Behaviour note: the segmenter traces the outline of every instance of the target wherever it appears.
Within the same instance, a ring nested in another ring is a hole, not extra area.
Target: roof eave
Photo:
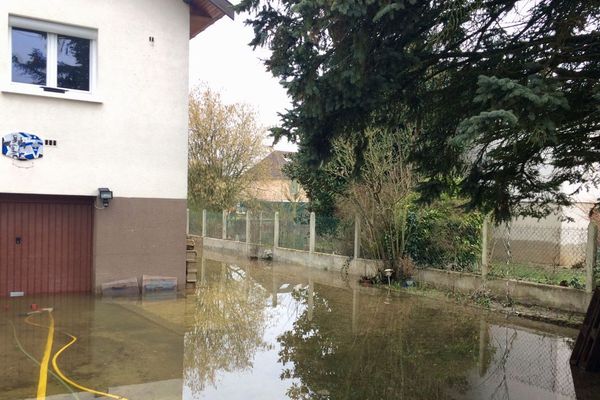
[[[190,8],[190,39],[194,37],[225,15],[234,20],[234,6],[226,0],[183,0]]]

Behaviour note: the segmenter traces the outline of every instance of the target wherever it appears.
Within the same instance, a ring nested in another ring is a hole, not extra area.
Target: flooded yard
[[[69,334],[78,339],[55,359],[62,374],[83,387],[129,399],[361,399],[594,399],[600,391],[600,376],[585,376],[572,372],[568,361],[577,331],[504,316],[409,294],[394,294],[381,290],[361,287],[337,273],[322,272],[300,267],[255,263],[236,259],[204,260],[200,264],[200,281],[195,292],[175,298],[112,299],[83,296],[59,296],[0,300],[0,399],[35,399],[44,350],[47,343],[50,312],[46,311],[27,316],[33,302],[40,308],[51,307],[55,328],[52,356],[71,341]],[[94,394],[62,384],[50,373],[46,399],[94,399]]]

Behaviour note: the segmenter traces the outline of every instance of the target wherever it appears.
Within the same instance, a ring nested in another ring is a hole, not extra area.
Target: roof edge
[[[226,15],[233,20],[235,16],[235,12],[233,4],[226,0],[207,0],[220,10]],[[183,2],[191,6],[193,2],[193,0],[183,0]]]

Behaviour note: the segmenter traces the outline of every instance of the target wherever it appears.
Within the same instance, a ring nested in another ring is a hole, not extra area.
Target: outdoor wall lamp
[[[107,208],[109,204],[109,201],[113,199],[113,192],[107,188],[100,188],[98,189],[99,193],[99,198],[102,202],[104,208]]]

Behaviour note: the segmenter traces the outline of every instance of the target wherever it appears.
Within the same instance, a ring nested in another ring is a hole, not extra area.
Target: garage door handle
[[[21,237],[16,237],[16,240],[15,241],[17,245],[20,245],[22,240]]]

